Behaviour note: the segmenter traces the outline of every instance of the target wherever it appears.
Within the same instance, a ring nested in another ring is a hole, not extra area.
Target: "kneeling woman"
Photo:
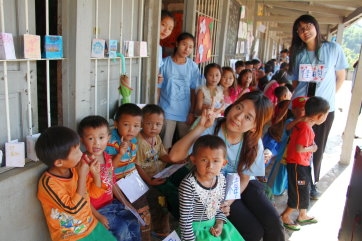
[[[219,113],[215,113],[213,109],[204,110],[198,125],[174,145],[169,154],[172,160],[181,160],[187,157],[191,147],[197,138],[202,135],[210,134],[219,136],[225,141],[227,149],[227,157],[228,163],[222,170],[223,174],[232,173],[238,173],[241,181],[241,198],[232,202],[227,200],[224,205],[230,205],[230,215],[228,218],[247,241],[260,241],[261,237],[265,241],[280,241],[284,240],[284,229],[277,211],[264,193],[264,186],[256,180],[254,176],[261,176],[265,175],[263,148],[261,137],[264,124],[270,120],[273,112],[273,104],[260,92],[251,92],[243,95],[225,111],[225,117],[215,121],[215,117]]]

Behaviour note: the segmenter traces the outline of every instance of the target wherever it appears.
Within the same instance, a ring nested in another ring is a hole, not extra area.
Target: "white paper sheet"
[[[121,179],[117,181],[117,184],[125,195],[126,195],[130,202],[132,203],[135,201],[148,191],[148,189],[149,189],[147,185],[142,179],[136,170],[135,170],[124,178]]]
[[[231,200],[240,199],[240,178],[238,174],[236,173],[228,173],[226,176],[226,189],[225,200]]]

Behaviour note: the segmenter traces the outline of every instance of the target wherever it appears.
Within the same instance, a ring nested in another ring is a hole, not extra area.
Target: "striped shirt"
[[[194,173],[190,173],[184,178],[179,187],[180,213],[180,224],[181,234],[182,240],[188,241],[191,240],[195,240],[195,236],[192,227],[192,223],[202,221],[209,220],[213,218],[217,219],[222,220],[226,223],[227,221],[226,216],[221,212],[220,207],[221,202],[224,200],[225,192],[225,177],[221,174],[217,177],[215,185],[211,188],[207,188],[201,185],[196,179]]]

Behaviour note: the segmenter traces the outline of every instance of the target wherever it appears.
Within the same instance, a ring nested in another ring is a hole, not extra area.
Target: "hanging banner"
[[[210,60],[211,58],[212,44],[211,36],[213,28],[213,23],[214,25],[212,18],[205,17],[203,16],[199,16],[198,20],[197,35],[197,47],[195,63],[202,63]]]

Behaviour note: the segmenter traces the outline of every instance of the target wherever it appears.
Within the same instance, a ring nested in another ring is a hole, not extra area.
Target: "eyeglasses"
[[[300,34],[305,33],[303,32],[308,31],[310,30],[312,26],[315,26],[311,23],[307,23],[309,24],[304,25],[304,27],[300,27],[297,29],[297,33]]]

